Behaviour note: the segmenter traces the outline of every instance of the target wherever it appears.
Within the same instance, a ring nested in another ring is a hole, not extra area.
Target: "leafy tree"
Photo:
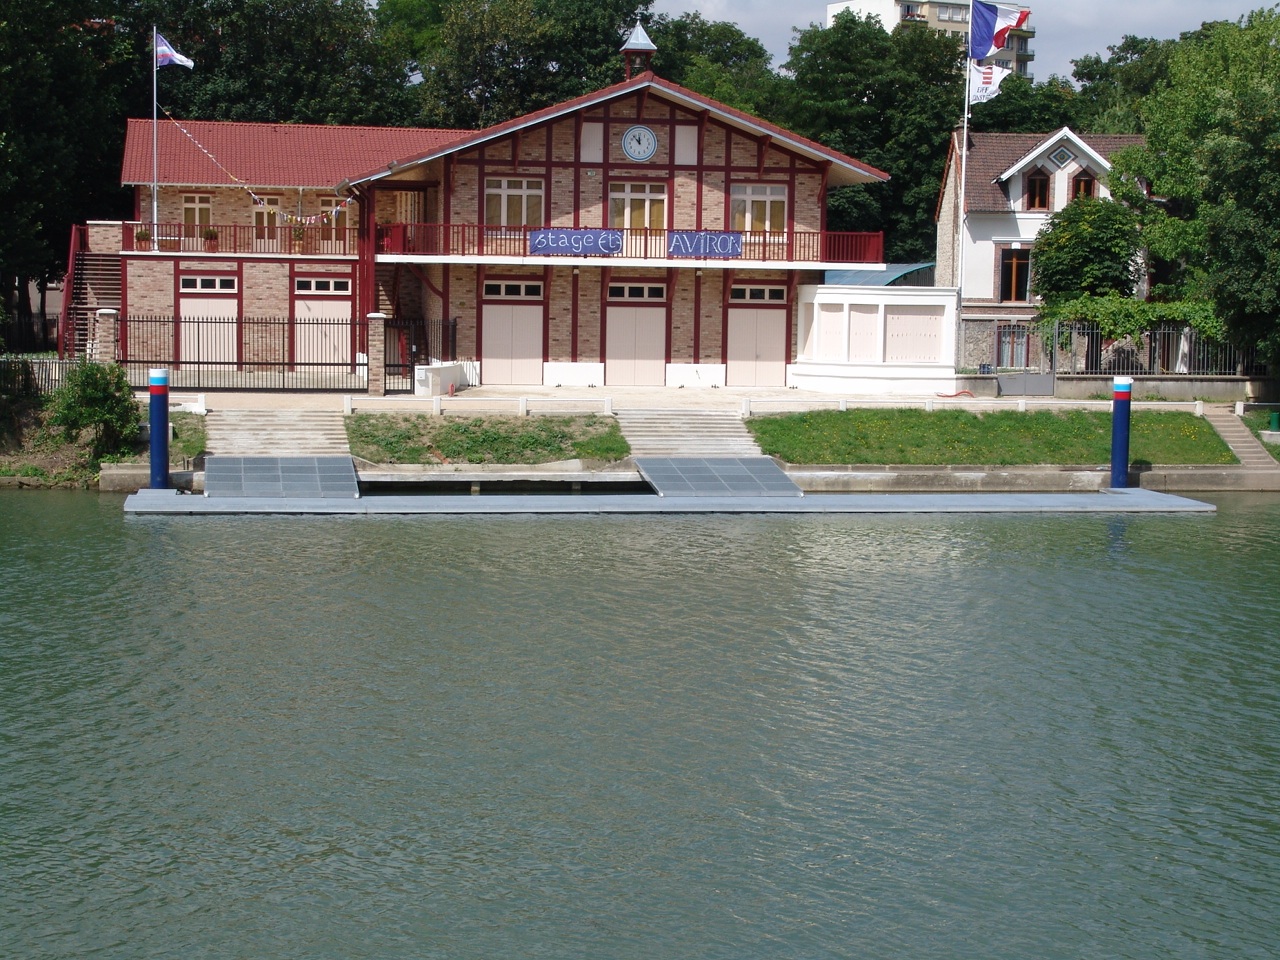
[[[1159,298],[1211,297],[1232,337],[1240,344],[1260,344],[1273,359],[1280,357],[1280,181],[1275,162],[1275,147],[1280,135],[1280,11],[1257,11],[1236,24],[1211,24],[1171,51],[1165,82],[1141,102],[1140,111],[1146,134],[1146,146],[1121,152],[1113,159],[1112,190],[1140,210],[1144,244],[1164,265],[1155,292]]]
[[[876,17],[863,18],[849,11],[837,15],[831,27],[812,26],[796,35],[786,67],[793,79],[783,95],[779,122],[793,130],[890,173],[890,183],[833,190],[828,211],[828,225],[835,230],[886,230],[886,257],[897,262],[931,259],[935,245],[933,219],[950,132],[961,116],[964,81],[959,65],[962,53],[958,40],[919,24],[904,23],[887,35]]]
[[[133,116],[150,116],[151,59],[150,48],[152,23],[184,54],[196,62],[195,70],[165,69],[161,78],[160,102],[181,117],[239,121],[394,125],[411,122],[414,100],[408,89],[408,62],[404,46],[381,37],[373,9],[360,0],[117,0],[119,29],[131,39],[135,57]]]
[[[623,78],[623,63],[619,50],[636,17],[647,19],[651,0],[594,0],[447,0],[437,46],[422,56],[421,115],[431,124],[462,128],[486,126],[599,89]]]
[[[1016,74],[1011,74],[1001,83],[999,95],[993,99],[971,107],[970,129],[978,132],[1037,133],[1056,130],[1068,125],[1074,129],[1090,129],[1079,125],[1078,111],[1079,105],[1077,92],[1068,80],[1054,76],[1042,83],[1034,83]]]
[[[758,115],[772,112],[783,81],[771,68],[771,56],[760,41],[746,35],[736,24],[720,21],[710,22],[694,11],[673,19],[656,17],[648,32],[658,48],[654,61],[654,70],[658,75],[732,107]]]
[[[1050,217],[1036,238],[1032,263],[1032,291],[1050,304],[1084,295],[1101,296],[1114,293],[1124,297],[1132,296],[1139,277],[1139,233],[1136,215],[1124,205],[1111,200],[1078,198]]]

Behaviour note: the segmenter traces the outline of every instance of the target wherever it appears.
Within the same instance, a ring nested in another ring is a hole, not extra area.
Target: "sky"
[[[1090,54],[1107,55],[1106,47],[1118,44],[1125,34],[1169,40],[1210,20],[1236,20],[1255,9],[1270,8],[1276,0],[1058,0],[1025,0],[1031,11],[1030,25],[1038,32],[1031,44],[1036,56],[1031,68],[1036,81],[1047,80],[1051,74],[1071,78],[1071,60]],[[760,40],[772,55],[775,69],[787,60],[787,50],[795,27],[806,28],[812,23],[825,23],[826,0],[654,0],[652,11],[674,16],[697,10],[706,20],[735,22],[746,34]]]

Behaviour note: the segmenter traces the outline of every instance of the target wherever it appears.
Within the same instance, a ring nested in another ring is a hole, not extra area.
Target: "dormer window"
[[[1034,170],[1026,176],[1026,192],[1025,197],[1027,210],[1049,210],[1050,179],[1048,174],[1042,170]]]
[[[1071,195],[1072,199],[1086,198],[1093,198],[1096,193],[1096,178],[1087,171],[1082,171],[1073,178]]]

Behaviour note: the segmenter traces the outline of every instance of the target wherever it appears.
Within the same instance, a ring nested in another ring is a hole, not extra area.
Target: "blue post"
[[[151,368],[149,372],[150,404],[149,409],[150,444],[150,489],[167,489],[169,484],[169,370],[164,368]]]
[[[1133,381],[1132,377],[1115,377],[1113,387],[1111,465],[1111,478],[1110,487],[1115,488],[1124,488],[1128,487],[1131,394]]]

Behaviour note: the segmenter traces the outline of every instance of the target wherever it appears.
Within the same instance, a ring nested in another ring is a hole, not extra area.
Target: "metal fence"
[[[169,367],[171,389],[195,389],[360,391],[366,389],[368,371],[364,324],[347,319],[311,318],[187,317],[131,316],[121,319],[116,330],[115,356],[127,371],[130,383],[140,387],[148,383],[148,370],[153,367]],[[102,355],[102,347],[95,342],[90,345],[90,354]],[[95,331],[96,336],[108,335],[110,331]]]
[[[1106,338],[1096,323],[1077,322],[1058,325],[1049,330],[1027,323],[998,323],[990,347],[990,359],[979,364],[980,372],[1016,371],[1030,373],[1068,375],[1223,376],[1262,376],[1267,372],[1255,349],[1242,350],[1230,344],[1207,338],[1188,327],[1162,327],[1124,338]]]
[[[412,389],[413,366],[438,361],[452,361],[457,359],[457,330],[458,318],[416,318],[396,317],[386,321],[386,386],[389,391]]]
[[[0,395],[9,396],[34,397],[51,393],[64,383],[68,371],[76,365],[77,361],[56,359],[47,357],[27,357],[16,355],[0,357]]]

